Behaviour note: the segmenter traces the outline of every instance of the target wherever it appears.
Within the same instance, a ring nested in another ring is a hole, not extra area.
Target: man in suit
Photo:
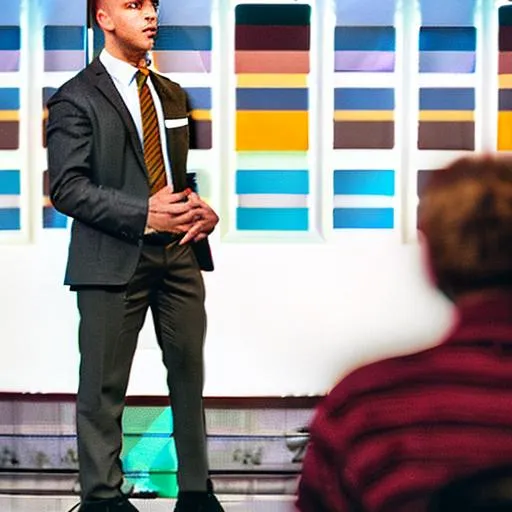
[[[121,490],[123,476],[120,458],[122,437],[121,420],[129,375],[138,336],[148,309],[152,312],[156,336],[162,352],[174,416],[174,435],[179,462],[178,479],[180,490],[175,512],[218,512],[223,510],[213,493],[208,474],[202,395],[203,385],[203,347],[205,331],[204,289],[201,270],[212,270],[213,266],[207,238],[218,222],[217,214],[195,193],[187,189],[186,164],[188,145],[188,123],[185,93],[178,85],[146,69],[146,55],[153,47],[157,29],[157,0],[94,0],[91,6],[93,18],[104,33],[105,46],[99,57],[75,77],[61,87],[49,103],[48,152],[51,198],[56,209],[74,218],[65,281],[76,292],[80,316],[79,345],[81,359],[77,403],[77,423],[81,492],[81,512],[136,511]]]

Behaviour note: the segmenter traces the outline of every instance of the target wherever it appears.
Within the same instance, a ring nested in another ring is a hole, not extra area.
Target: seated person
[[[436,346],[413,354],[387,359],[360,368],[341,381],[320,404],[311,426],[311,437],[305,458],[298,491],[297,509],[302,512],[426,512],[432,494],[450,481],[488,468],[512,464],[512,159],[488,155],[465,157],[434,173],[421,198],[418,212],[420,229],[429,264],[429,272],[437,287],[456,305],[456,319],[450,332]]]

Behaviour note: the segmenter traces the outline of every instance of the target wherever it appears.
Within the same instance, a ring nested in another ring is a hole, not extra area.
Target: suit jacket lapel
[[[132,117],[122,98],[106,70],[98,58],[95,58],[88,68],[93,72],[91,78],[95,85],[118,112],[126,126],[137,157],[141,166],[141,169],[146,173],[145,169],[144,154],[138,133]]]
[[[157,93],[161,101],[164,119],[180,119],[186,117],[187,113],[183,109],[183,105],[181,105],[177,98],[174,98],[168,86],[167,87],[158,74],[151,73],[151,79]],[[177,168],[178,156],[182,154],[188,150],[188,139],[186,148],[183,147],[183,142],[179,140],[175,129],[165,129],[166,134],[170,163],[171,163],[174,186],[177,191],[183,190],[187,185],[185,179],[185,171],[180,173]]]

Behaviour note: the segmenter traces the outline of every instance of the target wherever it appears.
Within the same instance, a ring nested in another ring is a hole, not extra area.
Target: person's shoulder
[[[74,76],[62,84],[54,93],[49,100],[48,105],[49,106],[58,101],[66,99],[76,101],[84,97],[84,93],[90,85],[90,81],[89,76],[91,71],[89,65],[83,69]]]
[[[324,399],[322,405],[325,415],[336,415],[350,403],[356,406],[359,402],[363,403],[374,395],[380,393],[384,390],[399,388],[409,381],[418,377],[422,374],[428,373],[431,363],[440,347],[436,346],[409,354],[386,358],[359,367],[349,373],[337,383]]]

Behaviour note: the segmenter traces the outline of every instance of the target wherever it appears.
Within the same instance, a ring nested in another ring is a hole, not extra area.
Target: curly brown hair
[[[439,289],[452,298],[468,292],[490,288],[512,287],[512,158],[507,156],[482,155],[465,157],[457,160],[444,169],[435,172],[421,195],[418,212],[420,230],[424,235],[429,248],[430,264]]]

